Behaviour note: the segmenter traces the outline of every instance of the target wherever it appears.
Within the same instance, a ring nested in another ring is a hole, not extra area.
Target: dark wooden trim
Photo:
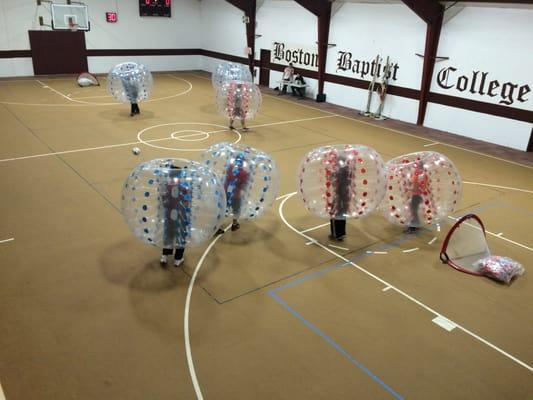
[[[331,14],[331,2],[327,1],[323,7],[323,11],[318,17],[318,25],[317,29],[318,33],[318,85],[317,102],[320,96],[321,96],[323,102],[325,98],[324,94],[324,85],[326,70],[329,37]]]
[[[98,56],[144,56],[154,56],[177,55],[198,55],[202,54],[203,49],[191,48],[186,49],[86,49],[86,55],[91,57]]]
[[[533,126],[531,132],[530,137],[526,151],[529,152],[533,152]]]
[[[327,82],[353,87],[365,90],[367,90],[369,86],[369,81],[341,76],[332,74],[326,74],[325,78]],[[388,85],[387,90],[388,94],[412,99],[417,100],[419,97],[419,90],[397,86],[392,85]]]
[[[328,9],[331,9],[331,0],[294,0],[299,4],[307,10],[312,13],[318,17],[326,13]]]
[[[436,0],[401,0],[407,6],[423,20],[429,24],[434,22],[441,17],[444,12],[444,6]]]
[[[517,120],[531,123],[533,120],[533,111],[531,111],[505,106],[473,100],[459,97],[430,92],[429,95],[429,102],[467,110]]]
[[[5,51],[0,51],[0,59],[7,58],[25,58],[32,57],[32,53],[31,50],[3,50]]]
[[[444,14],[444,9],[442,8],[441,14],[433,20],[427,23],[426,38],[423,68],[421,82],[421,86],[419,104],[417,119],[417,125],[423,125],[427,107],[428,97],[431,85],[435,63]]]
[[[217,52],[209,50],[201,50],[199,54],[202,55],[214,58],[222,59],[227,61],[239,63],[244,64],[248,64],[248,58],[233,55],[222,53]],[[254,63],[255,65],[255,61],[254,59]]]
[[[248,64],[251,72],[253,76],[253,74],[255,55],[255,39],[256,17],[256,0],[227,0],[225,1],[242,11],[249,20],[246,24],[246,30],[247,46],[252,50],[248,57]]]

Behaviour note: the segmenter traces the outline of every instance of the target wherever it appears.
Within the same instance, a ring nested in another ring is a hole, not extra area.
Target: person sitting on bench
[[[293,95],[297,95],[301,98],[305,97],[304,96],[305,88],[303,87],[299,87],[291,86],[291,88]],[[296,74],[296,76],[293,83],[301,85],[305,85],[305,82],[301,74]]]
[[[282,78],[281,87],[281,92],[277,95],[286,94],[287,92],[287,83],[291,82],[293,78],[294,72],[293,64],[291,62],[284,70]]]

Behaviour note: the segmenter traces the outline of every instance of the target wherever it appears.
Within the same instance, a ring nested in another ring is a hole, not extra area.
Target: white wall
[[[200,16],[201,1],[196,0],[172,0],[172,17],[139,17],[139,0],[121,0],[117,1],[85,0],[84,3],[88,5],[91,30],[85,34],[87,49],[151,49],[202,48]],[[14,1],[0,0],[0,50],[30,50],[28,30],[51,29],[38,26],[38,15],[44,16],[45,23],[50,23],[49,5],[45,3],[38,7],[35,0],[18,0]],[[107,72],[115,63],[131,60],[143,62],[153,71],[164,70],[199,69],[201,64],[201,56],[164,56],[136,57],[126,56],[124,57],[89,57],[88,63],[91,73]],[[19,59],[0,59],[0,76],[12,76],[33,75],[32,61],[29,57]],[[118,11],[118,23],[106,23],[105,18],[105,11]]]
[[[459,69],[450,76],[449,82],[453,84],[459,76],[464,75],[470,78],[473,71],[487,72],[485,92],[489,81],[497,79],[501,85],[507,82],[519,85],[528,84],[532,91],[525,96],[529,101],[521,102],[516,100],[516,88],[514,101],[510,107],[533,111],[533,9],[514,9],[467,7],[443,27],[438,51],[438,55],[450,57],[450,59],[436,64],[431,90],[433,92],[496,104],[502,99],[498,96],[493,97],[470,92],[470,88],[461,92],[458,88],[445,89],[437,84],[437,75],[442,68],[451,66]],[[533,124],[435,104],[429,104],[424,125],[434,128],[522,150],[526,149]]]

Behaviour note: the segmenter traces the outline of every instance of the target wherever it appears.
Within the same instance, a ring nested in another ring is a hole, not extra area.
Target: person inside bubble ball
[[[234,119],[240,119],[241,125],[244,132],[249,130],[246,125],[246,112],[244,108],[243,99],[244,94],[245,96],[245,87],[241,84],[237,84],[235,90],[235,95],[234,102],[233,106],[231,110],[231,117],[229,123],[229,129],[234,129]]]
[[[427,192],[428,180],[427,172],[425,170],[423,161],[419,160],[420,161],[415,162],[415,169],[413,173],[412,180],[412,194],[410,203],[411,219],[408,227],[406,231],[408,233],[413,233],[417,231],[420,225],[420,221],[418,213],[420,205],[423,201],[423,197],[424,192]]]
[[[224,186],[227,197],[227,206],[231,211],[233,215],[233,219],[231,227],[232,232],[238,230],[240,227],[238,216],[241,212],[242,201],[242,197],[247,185],[249,176],[248,172],[244,168],[244,154],[238,154],[234,161],[229,164],[225,174],[225,179]],[[224,232],[221,228],[216,233],[220,234]]]
[[[342,240],[346,234],[346,216],[349,212],[351,177],[351,172],[344,157],[339,157],[338,161],[339,169],[335,172],[333,185],[335,189],[335,193],[333,199],[333,203],[332,214],[335,218],[330,219],[330,238],[334,240]]]
[[[140,113],[139,107],[137,103],[138,93],[138,88],[136,84],[135,79],[131,76],[126,76],[121,78],[124,89],[126,96],[130,101],[131,105],[131,109],[130,116],[134,117],[133,116]]]
[[[188,234],[188,227],[190,226],[191,202],[192,198],[191,193],[191,184],[185,180],[185,171],[181,168],[170,164],[167,180],[161,184],[161,203],[163,211],[163,248],[160,261],[162,265],[168,263],[168,257],[174,253],[174,266],[177,267],[184,262],[184,254],[186,241]]]

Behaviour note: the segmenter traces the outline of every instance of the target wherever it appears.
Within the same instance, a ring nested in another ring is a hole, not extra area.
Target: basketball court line
[[[533,194],[533,190],[529,190],[516,188],[512,187],[496,185],[489,184],[476,182],[467,181],[463,181],[463,184],[475,185],[480,186],[503,189],[517,191],[526,193],[531,194]]]
[[[330,224],[330,222],[322,224],[321,224],[304,230],[300,232],[303,233],[310,232],[310,231],[318,229],[322,227],[329,226]],[[284,197],[293,195],[294,194],[290,193],[286,195]],[[295,191],[294,193],[296,193]]]
[[[99,150],[104,149],[142,144],[144,142],[149,142],[149,143],[168,140],[172,140],[172,138],[168,137],[166,138],[154,139],[143,141],[130,142],[86,148],[68,150],[56,152],[43,153],[34,155],[24,156],[4,159],[0,159],[0,163],[5,162],[36,158],[43,157],[65,154],[80,152]],[[268,126],[295,123],[319,119],[330,118],[334,116],[321,116],[319,117],[314,117],[307,119],[301,119],[254,125],[253,125],[248,128],[256,128]],[[222,129],[213,131],[205,132],[210,134],[228,131],[230,129]],[[144,130],[160,126],[170,125],[178,123],[171,123],[167,124],[162,124],[156,125],[143,129]],[[207,124],[205,123],[180,123],[178,124],[192,124],[190,125],[199,124]],[[193,151],[201,151],[204,149],[196,149]],[[173,149],[182,151],[181,149]],[[192,151],[190,149],[185,151]],[[239,131],[236,128],[235,131]]]
[[[278,296],[275,291],[269,291],[268,294],[277,302],[299,320],[308,328],[324,340],[338,352],[377,383],[397,400],[403,400],[404,398],[389,386],[381,379],[360,362],[357,360],[329,336],[315,325],[306,319]]]
[[[0,400],[6,400],[6,397],[4,393],[3,389],[1,385],[1,382],[0,384]]]
[[[417,299],[398,288],[352,261],[319,242],[316,242],[315,244],[336,257],[384,285],[386,287],[388,286],[397,293],[434,315],[434,317],[442,317],[454,323],[460,330],[506,357],[533,373],[533,367],[524,362],[478,335],[459,324],[456,323]],[[308,240],[314,240],[309,236],[302,233],[288,222],[283,213],[283,208],[287,200],[288,200],[293,196],[286,196],[280,203],[278,210],[279,216],[287,227],[299,235]]]
[[[8,105],[31,106],[53,106],[57,107],[90,106],[115,106],[123,104],[117,102],[109,103],[103,103],[89,102],[80,100],[76,100],[76,98],[72,98],[46,84],[39,80],[34,79],[28,81],[38,82],[41,86],[41,87],[49,89],[69,101],[70,103],[57,104],[43,103],[28,103],[18,102],[0,101],[0,104]],[[164,100],[177,97],[189,93],[193,88],[192,83],[182,78],[174,76],[171,74],[160,74],[163,76],[169,76],[177,80],[187,83],[188,87],[185,91],[171,95],[158,98],[145,100],[144,103]],[[70,104],[75,103],[77,104]]]
[[[16,239],[13,238],[8,238],[10,239],[0,240],[0,244],[1,244],[13,241]]]

